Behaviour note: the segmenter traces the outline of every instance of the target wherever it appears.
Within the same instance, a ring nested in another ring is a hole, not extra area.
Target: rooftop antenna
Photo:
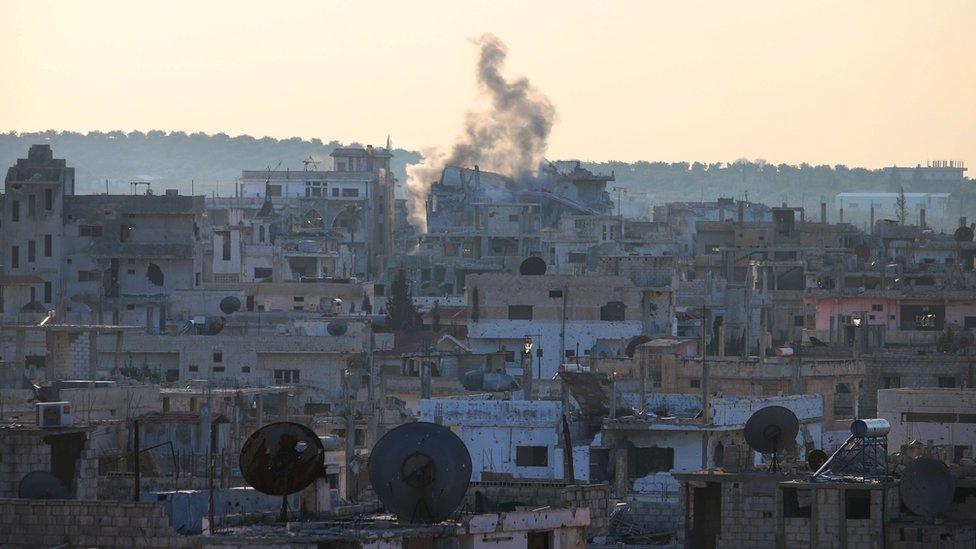
[[[272,177],[272,173],[280,167],[282,162],[281,163],[280,159],[273,170],[269,164],[267,172],[268,173],[265,185],[265,199],[270,198],[269,195],[270,182]]]
[[[769,472],[779,472],[779,453],[793,445],[799,430],[799,422],[795,414],[787,408],[780,406],[768,406],[758,410],[749,417],[744,428],[744,437],[747,443],[753,450],[765,454],[772,454],[772,461]]]
[[[304,171],[317,171],[320,162],[316,160],[310,155],[307,159],[303,160]],[[312,166],[312,170],[309,170],[309,166]]]
[[[266,425],[253,433],[244,444],[240,456],[240,470],[246,482],[258,491],[269,495],[282,496],[282,505],[279,520],[285,522],[288,517],[287,496],[304,489],[323,473],[324,461],[324,448],[318,436],[309,428],[301,424],[290,422],[277,422]]]
[[[387,509],[391,511],[402,521],[412,523],[437,523],[449,517],[461,505],[469,484],[472,470],[471,457],[463,441],[447,427],[427,422],[406,423],[388,432],[376,443],[371,452],[368,465],[370,481],[377,496]]]

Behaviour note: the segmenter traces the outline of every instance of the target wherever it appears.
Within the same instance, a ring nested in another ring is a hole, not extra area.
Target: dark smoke
[[[480,91],[490,100],[490,109],[485,111],[469,111],[466,116],[464,132],[451,147],[451,154],[445,155],[438,150],[425,151],[425,162],[407,167],[408,179],[406,188],[412,221],[422,232],[426,232],[425,203],[431,183],[439,178],[445,165],[470,167],[476,164],[483,169],[517,178],[536,172],[545,155],[548,137],[556,117],[555,109],[547,97],[532,86],[528,79],[522,77],[509,81],[503,76],[502,71],[508,51],[506,45],[494,35],[487,33],[475,41],[480,47],[477,75]]]

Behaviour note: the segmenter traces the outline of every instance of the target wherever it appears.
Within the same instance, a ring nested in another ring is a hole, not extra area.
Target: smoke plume
[[[482,169],[503,174],[517,179],[527,174],[536,172],[546,152],[547,140],[556,117],[555,109],[547,97],[532,86],[528,79],[522,77],[509,81],[501,74],[508,51],[506,45],[494,35],[486,33],[474,42],[480,47],[477,75],[480,91],[488,100],[489,108],[485,110],[472,110],[467,113],[463,134],[452,144],[450,155],[436,149],[423,151],[425,160],[420,164],[408,166],[406,188],[411,221],[422,232],[426,232],[426,219],[425,204],[431,183],[439,179],[445,165],[471,167],[476,164]]]

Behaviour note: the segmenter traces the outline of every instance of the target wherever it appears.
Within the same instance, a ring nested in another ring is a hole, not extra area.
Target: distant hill
[[[310,156],[322,162],[322,170],[331,166],[329,154],[342,143],[336,141],[260,138],[214,134],[152,131],[146,132],[92,132],[86,133],[46,131],[42,132],[0,134],[0,168],[5,169],[27,153],[29,146],[36,143],[51,143],[57,157],[67,159],[69,165],[75,167],[78,193],[104,193],[107,179],[111,193],[128,193],[131,180],[150,180],[158,192],[171,187],[188,194],[193,180],[195,193],[232,195],[234,181],[244,169],[259,169],[271,166],[301,170],[303,160]],[[820,199],[825,199],[832,206],[835,193],[858,191],[898,192],[898,184],[890,180],[883,171],[842,166],[780,165],[742,159],[730,163],[600,162],[583,162],[583,166],[594,171],[615,173],[616,181],[609,185],[626,188],[628,192],[622,196],[621,207],[626,215],[647,217],[646,202],[688,201],[726,197],[744,198],[773,205],[783,202],[807,207],[812,216],[818,216]],[[976,182],[969,179],[957,184],[917,181],[905,186],[906,192],[949,192],[953,194],[951,215],[966,215],[976,220]],[[422,159],[419,152],[401,149],[394,149],[393,170],[401,185],[406,180],[405,167]],[[616,191],[610,193],[616,202]]]
[[[320,161],[320,169],[331,169],[330,153],[337,147],[344,145],[336,141],[326,143],[321,140],[258,138],[245,135],[233,137],[223,134],[214,134],[152,131],[148,132],[92,132],[86,133],[46,131],[45,132],[0,134],[0,166],[3,172],[19,158],[25,157],[31,144],[46,143],[51,145],[57,158],[66,158],[69,166],[75,166],[77,193],[104,193],[107,179],[111,193],[129,193],[132,180],[149,180],[158,193],[169,187],[189,194],[192,180],[196,194],[216,192],[223,196],[233,195],[233,184],[244,169],[261,169],[281,163],[281,169],[303,170],[302,161],[310,157]],[[401,182],[405,180],[405,165],[420,161],[421,157],[417,152],[395,149],[392,170]]]

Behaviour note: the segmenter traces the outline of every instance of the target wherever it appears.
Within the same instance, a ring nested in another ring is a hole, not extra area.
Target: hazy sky
[[[383,142],[389,133],[398,147],[447,146],[459,132],[464,114],[476,97],[471,38],[492,31],[509,45],[508,75],[524,75],[549,96],[559,112],[547,156],[590,159],[731,161],[742,156],[778,162],[840,163],[873,167],[895,163],[906,165],[937,158],[966,160],[976,171],[976,2],[950,2],[623,1],[357,2],[157,2],[41,1],[0,0],[0,131],[158,129]]]

